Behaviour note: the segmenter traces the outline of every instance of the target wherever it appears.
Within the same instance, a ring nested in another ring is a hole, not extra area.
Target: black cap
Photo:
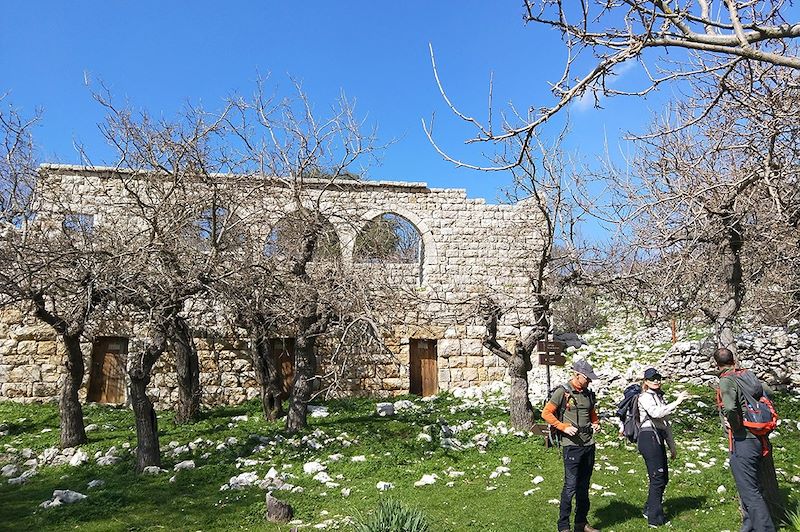
[[[647,380],[662,380],[662,376],[658,371],[657,369],[650,367],[652,368],[647,368],[644,373],[644,379]]]

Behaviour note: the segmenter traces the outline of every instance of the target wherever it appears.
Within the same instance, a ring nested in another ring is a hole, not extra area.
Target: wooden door
[[[92,351],[89,385],[86,401],[104,403],[125,403],[126,372],[127,338],[117,337],[100,337],[95,340]]]
[[[411,339],[409,344],[410,354],[410,393],[423,396],[433,395],[438,393],[438,369],[436,345],[436,340],[418,339]]]
[[[294,338],[274,338],[272,341],[272,354],[276,361],[276,366],[279,370],[282,376],[282,393],[280,397],[281,401],[289,397],[291,391],[293,386],[294,370],[294,356],[295,342]]]

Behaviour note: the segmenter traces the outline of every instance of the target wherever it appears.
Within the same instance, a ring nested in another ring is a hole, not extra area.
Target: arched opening
[[[401,263],[422,264],[424,257],[424,246],[421,233],[412,222],[400,215],[393,213],[384,213],[366,223],[356,238],[354,250],[354,261],[370,263]]]
[[[341,248],[339,238],[333,225],[328,220],[309,211],[296,211],[279,220],[272,228],[264,244],[263,252],[266,257],[284,258],[298,257],[302,251],[301,247],[308,231],[314,231],[313,227],[317,225],[317,240],[312,255],[312,262],[327,262],[338,261],[341,257]]]

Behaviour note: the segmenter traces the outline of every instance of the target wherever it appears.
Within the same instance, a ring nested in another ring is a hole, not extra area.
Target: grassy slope
[[[415,439],[424,427],[444,418],[452,427],[470,419],[476,424],[456,435],[463,443],[489,426],[501,432],[506,413],[496,405],[462,409],[462,401],[445,396],[388,419],[375,416],[373,403],[363,400],[330,402],[331,417],[313,419],[312,439],[325,445],[320,451],[312,449],[299,438],[270,445],[255,454],[250,453],[259,442],[249,435],[279,437],[281,425],[260,422],[256,404],[210,411],[202,421],[190,427],[177,427],[162,419],[162,448],[174,440],[182,444],[200,437],[214,442],[177,457],[165,458],[165,468],[192,457],[199,468],[177,473],[175,483],[169,483],[171,472],[155,476],[137,476],[131,473],[133,463],[130,454],[114,466],[45,467],[24,486],[0,486],[1,528],[12,530],[257,530],[288,530],[262,522],[263,491],[255,487],[240,491],[219,491],[220,486],[240,472],[254,470],[262,475],[273,465],[297,476],[289,482],[305,487],[305,492],[279,495],[295,506],[297,517],[309,525],[330,520],[330,528],[347,528],[340,517],[361,515],[373,509],[381,496],[391,496],[425,511],[435,530],[545,530],[553,527],[558,507],[547,501],[558,498],[562,471],[558,451],[545,449],[538,437],[495,434],[484,454],[473,448],[455,452],[440,448],[438,436],[428,443]],[[721,467],[725,459],[724,442],[716,430],[714,408],[693,405],[684,411],[677,430],[681,453],[673,465],[666,506],[674,530],[736,530],[738,515],[730,473]],[[607,530],[641,530],[644,524],[639,512],[646,495],[646,476],[641,459],[631,446],[621,446],[610,423],[600,440],[594,483],[603,487],[593,493],[592,521]],[[10,435],[0,438],[0,443],[39,451],[57,442],[57,431],[40,432],[57,425],[55,406],[25,406],[0,402],[0,421],[9,425]],[[87,420],[101,427],[90,434],[90,443],[84,448],[89,454],[135,440],[130,412],[93,406],[86,409]],[[788,480],[800,474],[800,439],[795,421],[783,425],[775,441],[777,467],[786,472],[779,477],[793,504],[800,502],[797,485]],[[322,461],[335,452],[346,458],[328,463],[328,473],[342,486],[329,489],[302,472],[302,463],[315,459]],[[69,488],[90,495],[76,504],[45,510],[37,507],[57,489]],[[800,420],[800,404],[794,397],[780,396],[779,409],[784,418]],[[504,456],[510,458],[509,475],[489,478]],[[429,472],[442,477],[433,485],[414,488],[413,483]],[[238,456],[262,460],[262,464],[236,469]],[[239,442],[219,452],[214,448],[221,441],[232,436]],[[381,494],[374,486],[380,480],[396,484],[392,490]],[[91,479],[105,479],[105,486],[90,490],[85,486]],[[710,390],[695,389],[707,405],[713,404]],[[449,469],[465,472],[463,476],[449,479],[444,472]],[[249,414],[250,420],[232,424],[230,417]],[[691,415],[704,421],[693,426],[685,422]],[[366,462],[349,462],[354,455],[366,455]],[[349,498],[341,497],[340,487],[352,488]],[[539,474],[546,480],[535,486],[531,480]],[[723,495],[716,494],[720,484],[728,489]],[[715,466],[703,468],[714,457]]]
[[[132,456],[125,451],[119,464],[103,467],[93,464],[40,468],[38,474],[21,487],[0,483],[0,530],[69,530],[123,531],[140,530],[289,530],[263,521],[264,491],[255,486],[241,491],[219,491],[233,475],[254,470],[262,477],[272,467],[295,476],[286,480],[305,489],[302,493],[277,492],[277,496],[290,502],[305,526],[327,523],[329,529],[347,529],[346,516],[356,517],[373,511],[381,497],[393,497],[426,513],[434,531],[491,530],[553,530],[559,509],[549,501],[559,498],[563,471],[559,451],[543,447],[541,438],[510,433],[504,426],[508,414],[501,401],[491,400],[479,406],[445,395],[429,403],[413,398],[415,407],[388,419],[375,416],[374,402],[360,399],[329,402],[330,417],[312,419],[308,433],[289,440],[282,437],[282,424],[263,422],[256,403],[207,411],[200,422],[186,427],[174,427],[167,412],[160,419],[163,466],[171,470],[156,476],[135,476]],[[718,428],[712,389],[691,388],[699,396],[674,416],[680,456],[671,464],[671,478],[666,497],[666,509],[674,530],[722,531],[738,529],[739,519],[732,476],[723,466],[727,455],[726,444]],[[591,521],[605,530],[638,531],[646,527],[639,511],[646,497],[647,481],[643,461],[632,446],[621,444],[610,422],[599,438],[597,468],[593,476]],[[611,364],[623,370],[633,364],[653,364],[668,347],[663,331],[642,329],[627,317],[612,316],[607,325],[587,335],[591,345],[578,350],[597,365]],[[0,464],[25,461],[18,456],[24,447],[38,452],[57,443],[58,414],[54,405],[19,405],[0,401],[0,423],[7,425],[9,435],[0,437]],[[773,441],[779,480],[792,508],[800,504],[800,472],[800,398],[782,394],[777,406],[784,421]],[[85,408],[86,423],[98,424],[84,449],[89,455],[123,444],[136,445],[131,412],[92,405]],[[455,435],[464,444],[481,432],[490,435],[485,454],[474,446],[463,450],[444,450],[440,444],[439,421],[454,427],[470,420],[473,424]],[[46,510],[38,507],[56,489],[72,489],[90,496],[75,504]],[[328,488],[303,472],[302,464],[314,460],[327,462],[327,472],[340,487]],[[202,439],[193,451],[169,457],[170,441],[182,445]],[[175,473],[175,482],[169,481],[174,463],[193,458],[198,468]],[[616,397],[600,395],[601,415],[611,415]],[[441,477],[432,485],[413,487],[424,473]],[[508,473],[489,478],[506,456],[510,460]],[[375,489],[378,481],[393,482],[394,488],[384,493]],[[86,483],[94,479],[105,480],[105,486],[89,490]],[[433,437],[431,442],[416,439],[426,428]],[[232,422],[232,416],[249,415],[248,421]],[[365,462],[350,462],[350,456],[365,455]],[[230,438],[237,439],[218,451],[217,445]],[[336,452],[345,456],[337,462],[327,458]],[[462,471],[464,476],[448,477],[446,471]],[[243,458],[260,461],[253,465],[240,464]],[[537,485],[531,482],[537,475],[546,479]],[[348,497],[341,496],[342,487],[352,490]],[[667,391],[675,391],[679,385],[667,383]],[[719,485],[728,491],[718,495]]]

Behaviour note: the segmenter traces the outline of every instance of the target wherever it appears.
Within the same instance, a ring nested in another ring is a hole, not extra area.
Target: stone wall
[[[540,244],[536,231],[537,215],[526,203],[489,205],[482,199],[467,198],[465,190],[428,188],[424,183],[349,181],[315,189],[313,182],[307,185],[308,202],[316,201],[335,229],[340,242],[342,262],[369,273],[376,266],[353,262],[356,236],[365,223],[385,213],[396,213],[411,222],[418,230],[425,247],[421,264],[383,265],[377,274],[391,282],[408,283],[415,296],[386,318],[393,333],[385,339],[385,347],[360,353],[340,377],[344,384],[337,393],[391,395],[409,393],[409,342],[416,338],[437,341],[439,389],[474,386],[507,378],[505,364],[481,346],[484,330],[474,307],[481,295],[492,294],[507,311],[499,330],[499,338],[510,342],[525,332],[533,299],[527,273],[536,266],[527,262]],[[0,399],[53,400],[62,371],[62,351],[53,332],[18,309],[7,309],[0,317]],[[109,169],[45,164],[41,170],[44,186],[60,209],[51,214],[53,224],[59,224],[58,211],[93,215],[95,225],[117,223],[124,218],[125,192],[119,173]],[[197,337],[205,404],[237,403],[257,395],[249,359],[249,341],[241,331],[217,330],[203,322],[203,334]],[[286,188],[277,183],[246,208],[264,215],[254,229],[267,239],[270,230],[295,207]],[[129,338],[129,358],[143,348],[134,324],[122,325],[111,320],[88,327],[84,348],[88,379],[93,341],[102,336],[123,336]],[[167,352],[158,365],[149,391],[160,407],[168,408],[177,396],[171,357]],[[321,373],[328,371],[323,346]]]
[[[773,386],[800,386],[800,338],[797,332],[775,327],[764,327],[755,331],[740,334],[737,338],[737,356],[740,367],[752,369],[760,379]],[[716,345],[712,342],[705,341],[686,341],[676,343],[660,362],[659,366],[665,374],[681,382],[688,382],[698,384],[712,384],[717,382],[717,369],[712,357]]]

